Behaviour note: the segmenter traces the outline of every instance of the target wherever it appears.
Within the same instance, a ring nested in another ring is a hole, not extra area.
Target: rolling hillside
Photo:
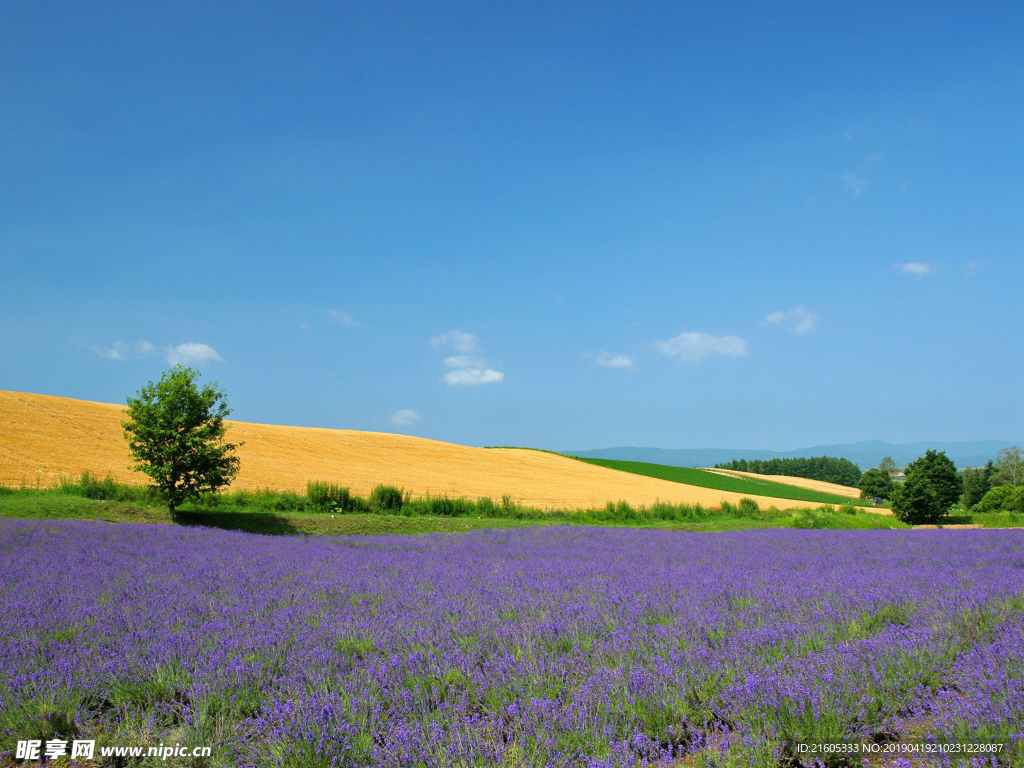
[[[378,482],[399,485],[415,495],[425,494],[498,498],[507,493],[523,504],[548,508],[587,508],[623,499],[638,505],[660,500],[717,506],[722,501],[736,502],[746,494],[688,485],[596,466],[561,456],[532,450],[476,448],[393,434],[229,422],[229,439],[246,443],[239,451],[242,468],[234,487],[304,490],[308,479],[328,480],[349,486],[356,493],[365,495]],[[122,406],[43,395],[0,391],[0,484],[53,485],[61,475],[76,475],[84,470],[126,482],[144,483],[144,477],[127,469],[129,462],[121,428]],[[754,496],[764,506],[802,506],[808,501],[783,502],[778,498]]]
[[[813,504],[852,504],[860,506],[871,506],[868,502],[859,499],[859,493],[851,497],[849,488],[825,482],[778,476],[767,476],[750,473],[738,473],[729,471],[688,468],[637,462],[581,458],[580,461],[617,470],[675,482],[727,491],[752,497],[756,495],[782,499],[794,499]],[[839,494],[835,489],[843,489]]]
[[[705,468],[706,471],[726,476],[749,479],[755,481],[770,481],[853,499],[860,499],[860,489],[820,480],[781,475],[764,475],[748,472],[711,468]]]

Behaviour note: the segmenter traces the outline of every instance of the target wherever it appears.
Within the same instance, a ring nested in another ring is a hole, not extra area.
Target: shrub
[[[493,500],[489,497],[482,497],[477,500],[477,511],[481,516],[492,517],[496,515],[497,508]]]
[[[377,485],[372,489],[369,500],[370,507],[375,511],[383,513],[397,513],[401,511],[404,503],[404,496],[402,490],[390,485]]]
[[[116,482],[108,475],[104,480],[100,481],[87,470],[82,472],[77,481],[65,476],[60,477],[58,485],[60,491],[67,494],[97,500],[112,500],[118,496],[118,490]]]
[[[455,516],[456,512],[456,506],[455,501],[446,496],[436,497],[428,497],[423,500],[423,505],[427,514],[438,516]]]
[[[119,501],[141,503],[156,503],[159,499],[158,494],[152,489],[142,486],[123,484],[117,482],[109,475],[102,480],[97,479],[92,473],[86,470],[76,480],[63,475],[58,482],[57,488],[59,492],[91,499],[105,501]]]
[[[1001,485],[993,488],[986,493],[978,503],[971,508],[971,513],[993,513],[1007,511],[1024,511],[1024,486],[1017,488],[1011,485]]]
[[[744,497],[739,502],[737,509],[737,516],[744,518],[755,518],[759,516],[760,510],[758,503],[753,499]]]
[[[349,488],[325,481],[308,481],[307,486],[307,500],[310,505],[321,510],[338,510],[347,511],[353,508],[352,499]]]
[[[828,527],[827,517],[822,514],[820,510],[816,511],[815,510],[805,509],[796,514],[793,519],[793,527],[800,529],[822,529]]]

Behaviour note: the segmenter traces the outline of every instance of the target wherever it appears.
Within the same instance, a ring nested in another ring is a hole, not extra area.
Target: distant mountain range
[[[929,449],[943,450],[958,467],[978,467],[995,458],[1000,449],[1014,445],[1024,445],[1024,440],[1015,442],[1000,441],[926,442],[894,444],[879,439],[854,443],[816,446],[782,452],[752,449],[668,449],[637,447],[625,447],[563,452],[568,454],[588,458],[613,459],[644,462],[683,467],[709,467],[736,459],[762,459],[825,456],[842,457],[854,462],[863,470],[878,465],[884,457],[889,456],[901,467],[921,456]]]

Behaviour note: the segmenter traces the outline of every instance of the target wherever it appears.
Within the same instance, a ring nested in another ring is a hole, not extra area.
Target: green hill
[[[858,506],[872,506],[868,501],[798,487],[765,479],[738,478],[698,469],[629,461],[577,457],[582,461],[604,467],[679,483],[750,495],[766,496],[779,499],[827,504],[852,504]]]

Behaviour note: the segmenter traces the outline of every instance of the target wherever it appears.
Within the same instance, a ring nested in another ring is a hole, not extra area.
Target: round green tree
[[[868,470],[862,475],[858,486],[860,489],[862,498],[874,498],[889,499],[893,491],[893,483],[889,474],[881,469],[875,469],[873,468]]]
[[[945,512],[931,483],[920,471],[908,475],[905,482],[895,487],[891,500],[892,509],[895,516],[902,522],[913,525],[934,524],[940,520]]]
[[[914,474],[919,474],[931,485],[943,514],[954,504],[959,501],[963,493],[963,479],[957,471],[954,463],[946,456],[945,452],[938,452],[934,450],[928,450],[925,455],[910,463],[905,470],[908,479]]]
[[[179,364],[164,373],[158,383],[149,382],[133,397],[127,398],[126,420],[122,424],[135,469],[145,473],[152,481],[152,485],[166,502],[172,515],[182,503],[227,486],[238,472],[239,464],[235,451],[240,444],[225,443],[225,418],[230,414],[225,393],[211,383],[199,388],[197,371]]]

